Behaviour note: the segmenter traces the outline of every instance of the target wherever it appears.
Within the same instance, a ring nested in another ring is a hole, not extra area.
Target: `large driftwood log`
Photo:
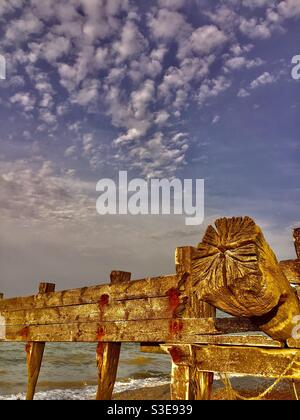
[[[274,339],[284,341],[291,337],[293,326],[293,318],[300,314],[300,308],[299,301],[284,274],[273,252],[265,240],[261,230],[250,217],[225,219],[216,220],[215,227],[209,226],[202,242],[198,245],[198,249],[193,255],[193,286],[199,298],[234,316],[252,318],[262,330]]]

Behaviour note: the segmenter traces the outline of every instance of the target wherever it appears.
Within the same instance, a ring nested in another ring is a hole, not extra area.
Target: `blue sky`
[[[120,0],[2,0],[0,7],[1,30],[0,52],[7,60],[7,80],[0,80],[0,164],[1,234],[0,241],[1,287],[5,293],[31,292],[39,280],[57,281],[59,288],[105,281],[111,268],[127,269],[140,276],[173,271],[173,252],[176,245],[195,244],[200,240],[205,226],[221,215],[251,215],[262,225],[268,239],[280,258],[294,258],[290,228],[300,223],[299,206],[299,83],[291,78],[292,56],[300,54],[299,35],[300,5],[299,0],[229,0],[225,1],[185,0],[134,1]],[[127,170],[131,177],[205,178],[206,184],[206,224],[199,228],[187,228],[180,217],[100,217],[95,213],[96,183],[102,177],[116,177],[119,170]]]

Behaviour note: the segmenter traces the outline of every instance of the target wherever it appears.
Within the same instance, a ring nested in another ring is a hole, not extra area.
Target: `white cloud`
[[[122,29],[121,35],[121,39],[114,44],[114,49],[118,54],[121,61],[129,59],[143,51],[147,46],[147,42],[139,30],[135,22],[128,20]]]
[[[249,59],[243,56],[236,56],[238,57],[233,57],[228,59],[225,63],[226,68],[230,70],[240,70],[241,68],[245,68],[249,69],[260,66],[264,63],[262,59],[258,58],[253,59]]]
[[[250,87],[251,89],[255,89],[259,87],[267,84],[271,84],[275,82],[276,82],[277,78],[273,75],[272,75],[268,72],[266,72],[262,74],[256,79],[251,82]]]
[[[43,25],[42,21],[35,16],[32,11],[26,10],[24,14],[21,17],[10,22],[6,30],[5,35],[5,41],[11,43],[20,42],[20,41],[24,42],[28,37],[29,35],[36,34],[40,33],[42,30],[44,25]]]
[[[212,121],[213,126],[214,125],[217,124],[220,120],[220,115],[215,115]]]
[[[193,50],[198,53],[203,54],[208,54],[212,52],[216,49],[223,45],[227,40],[227,36],[215,26],[211,25],[207,25],[200,27],[194,31],[191,37],[191,45]]]
[[[253,18],[249,19],[243,18],[241,21],[240,25],[240,29],[242,33],[246,35],[252,39],[267,39],[271,37],[272,33],[271,29],[270,29],[268,21],[260,20],[256,19],[258,18]]]
[[[66,158],[75,157],[77,153],[77,147],[75,145],[71,145],[73,146],[68,147],[65,151],[64,155]]]
[[[72,98],[72,102],[76,103],[82,106],[86,106],[90,104],[90,103],[94,103],[97,99],[99,94],[100,86],[101,86],[100,81],[96,79],[91,79],[93,80],[88,80],[84,82],[80,90],[73,95]]]
[[[152,35],[155,39],[164,40],[177,39],[182,36],[182,32],[189,31],[190,27],[187,23],[185,17],[181,14],[175,11],[171,11],[166,9],[160,9],[157,14],[149,17],[148,21],[148,25],[152,33]]]
[[[132,108],[134,117],[139,120],[145,118],[147,113],[150,102],[154,100],[155,88],[154,82],[151,80],[146,80],[140,89],[136,91],[132,92],[131,96],[132,104]]]
[[[231,81],[224,77],[225,76],[220,76],[220,77],[213,79],[207,79],[202,83],[197,96],[198,97],[198,101],[200,106],[204,105],[208,99],[215,97],[227,90],[231,85]]]
[[[161,111],[156,113],[155,118],[155,124],[161,125],[167,122],[170,117],[170,115],[167,111],[163,110]]]
[[[251,96],[250,95],[250,94],[245,88],[241,88],[238,93],[237,95],[239,98],[243,98]]]
[[[33,110],[36,102],[36,100],[34,96],[27,92],[20,92],[18,93],[17,93],[11,97],[10,102],[13,104],[17,104],[21,106],[24,110],[24,111],[29,112]]]
[[[278,7],[278,11],[282,17],[286,18],[299,18],[300,16],[300,4],[299,0],[284,0],[279,3]]]

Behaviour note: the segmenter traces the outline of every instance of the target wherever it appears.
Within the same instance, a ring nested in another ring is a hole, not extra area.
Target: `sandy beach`
[[[163,401],[170,400],[170,385],[162,385],[164,386],[153,387],[127,391],[115,394],[113,400],[148,400]],[[294,394],[291,382],[285,381],[263,399],[264,400],[296,400],[295,394]],[[213,397],[212,400],[229,400],[228,396],[222,384],[217,381],[214,387]],[[265,388],[260,387],[256,390],[249,390],[241,388],[235,383],[235,389],[242,395],[248,398],[256,397],[259,393],[264,391]],[[300,385],[298,385],[298,393],[300,393]]]

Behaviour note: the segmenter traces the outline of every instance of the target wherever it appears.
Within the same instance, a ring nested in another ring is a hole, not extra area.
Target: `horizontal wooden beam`
[[[111,301],[109,295],[103,294],[97,304],[88,304],[72,306],[64,306],[60,307],[0,312],[0,314],[5,320],[6,325],[45,325],[56,324],[81,323],[109,321],[149,320],[154,319],[171,319],[175,317],[176,311],[182,303],[181,297],[177,294],[176,306],[172,299],[172,294],[168,297],[141,299],[135,299],[120,301]]]
[[[201,347],[193,346],[197,368],[202,371],[206,371],[218,373],[237,374],[250,375],[270,378],[276,378],[282,375],[298,354],[298,359],[289,370],[284,377],[286,378],[300,380],[300,351],[293,349],[267,349],[243,347],[232,347],[210,346]]]
[[[232,318],[217,319],[213,318],[195,319],[190,318],[186,319],[173,319],[126,321],[105,322],[97,323],[76,323],[64,324],[21,326],[6,326],[5,339],[0,341],[25,342],[103,342],[155,342],[159,343],[170,342],[197,343],[199,335],[208,334],[236,333],[237,332],[254,331],[256,327],[250,321]]]
[[[280,264],[281,268],[283,271],[288,280],[291,284],[300,284],[300,259],[296,259],[298,260],[293,260],[281,261]]]
[[[120,301],[134,299],[141,299],[167,296],[170,289],[178,287],[179,281],[177,275],[170,275],[168,276],[156,277],[121,283],[113,284],[105,284],[101,285],[50,293],[43,295],[37,295],[26,297],[21,297],[6,299],[0,301],[0,312],[7,311],[25,310],[65,306],[80,305],[85,304],[98,303],[103,295],[108,295],[111,299]]]
[[[284,343],[277,341],[271,339],[271,338],[261,335],[228,335],[205,335],[197,337],[197,344],[204,344],[226,346],[237,346],[250,347],[273,348],[284,348]],[[141,345],[141,351],[147,353],[165,353],[165,351],[159,344],[155,343],[146,343]]]

